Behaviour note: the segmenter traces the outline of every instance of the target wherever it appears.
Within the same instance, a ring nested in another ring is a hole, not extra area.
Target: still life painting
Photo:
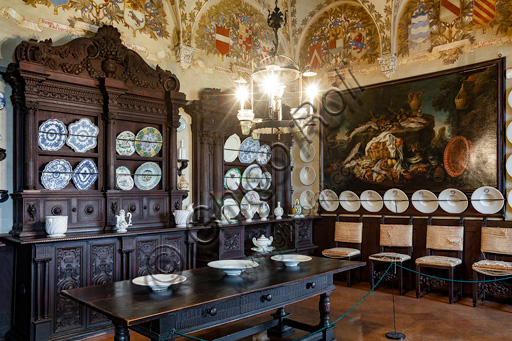
[[[360,88],[343,94],[344,110],[340,115],[332,115],[324,111],[323,115],[327,123],[323,128],[323,166],[324,188],[331,189],[338,193],[344,190],[361,191],[369,189],[384,190],[395,187],[400,188],[409,193],[419,189],[428,189],[435,192],[451,187],[470,192],[481,186],[492,186],[501,190],[503,185],[503,172],[498,172],[502,165],[503,151],[500,131],[503,125],[503,60],[499,59],[470,66],[398,81],[384,85],[380,84]]]

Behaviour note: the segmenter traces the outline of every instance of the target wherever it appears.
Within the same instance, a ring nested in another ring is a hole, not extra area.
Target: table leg
[[[334,326],[329,327],[330,321],[330,313],[331,309],[330,298],[332,291],[320,295],[319,307],[320,315],[320,321],[319,328],[327,327],[327,328],[322,331],[323,336],[322,340],[333,340],[334,337],[333,332]]]
[[[268,330],[269,334],[271,334],[277,337],[282,338],[292,334],[295,332],[295,329],[285,324],[284,321],[291,314],[286,312],[285,307],[281,307],[273,314],[272,315],[274,318],[279,320],[279,324],[275,327],[273,327]]]
[[[130,336],[128,327],[125,326],[117,323],[114,323],[115,328],[115,332],[114,341],[128,341],[130,340]]]

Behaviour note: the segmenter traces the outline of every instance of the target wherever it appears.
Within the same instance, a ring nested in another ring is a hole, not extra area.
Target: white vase
[[[45,228],[47,233],[49,237],[64,237],[67,230],[68,216],[46,216],[45,221]]]
[[[280,206],[280,202],[278,202],[278,204],[274,211],[275,217],[277,219],[282,219],[282,218],[284,211],[282,207]]]
[[[263,202],[265,203],[261,203],[258,208],[258,213],[262,221],[266,221],[270,213],[270,208],[267,203]]]

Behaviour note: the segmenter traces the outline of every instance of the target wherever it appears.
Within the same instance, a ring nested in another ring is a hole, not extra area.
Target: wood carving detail
[[[238,233],[229,233],[224,235],[224,249],[227,250],[238,250],[240,247],[240,234]]]
[[[93,245],[91,251],[91,285],[97,285],[104,284],[113,282],[114,270],[114,244],[109,244],[107,245]]]
[[[55,332],[72,329],[81,326],[82,322],[79,303],[66,298],[60,294],[60,290],[67,290],[77,288],[81,286],[81,265],[83,260],[82,247],[77,247],[73,248],[57,248],[56,253],[56,303]]]
[[[157,240],[150,240],[148,241],[139,241],[137,244],[137,276],[145,276],[151,273],[155,273],[156,269],[155,264],[151,264],[150,259],[151,255],[155,249],[157,245]]]
[[[125,81],[131,81],[135,86],[153,89],[163,89],[167,91],[179,91],[180,83],[174,74],[157,66],[155,70],[147,64],[139,54],[129,49],[122,44],[119,31],[112,26],[105,25],[98,29],[97,34],[90,38],[81,37],[73,40],[63,46],[53,46],[53,41],[50,39],[38,42],[34,40],[26,41],[19,44],[15,52],[17,63],[24,61],[43,65],[48,68],[72,75],[79,75],[86,71],[93,79],[100,79],[108,77]]]
[[[36,203],[28,203],[27,212],[27,216],[29,221],[33,221],[36,220],[37,212]]]

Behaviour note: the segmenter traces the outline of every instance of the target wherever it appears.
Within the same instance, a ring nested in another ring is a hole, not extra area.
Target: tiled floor
[[[405,296],[395,296],[397,331],[404,333],[407,340],[512,340],[512,306],[486,301],[473,308],[471,298],[465,298],[450,305],[446,296],[431,293],[417,300],[414,292],[410,291]],[[345,317],[338,322],[334,331],[335,337],[339,340],[388,340],[385,336],[386,332],[393,331],[392,298],[391,289],[379,288],[371,294],[361,304]],[[357,284],[347,289],[343,283],[338,283],[338,287],[331,296],[331,321],[335,320],[360,301],[370,289],[367,283]],[[292,314],[292,318],[307,323],[314,324],[318,319],[318,298],[313,298],[287,307],[287,311]],[[268,319],[269,314],[263,314],[237,323],[193,334],[195,336],[208,340],[219,336],[228,331],[257,323]],[[135,341],[148,340],[143,337],[132,333],[131,339]],[[96,340],[113,340],[113,334],[93,339]],[[289,340],[306,334],[298,331]]]

